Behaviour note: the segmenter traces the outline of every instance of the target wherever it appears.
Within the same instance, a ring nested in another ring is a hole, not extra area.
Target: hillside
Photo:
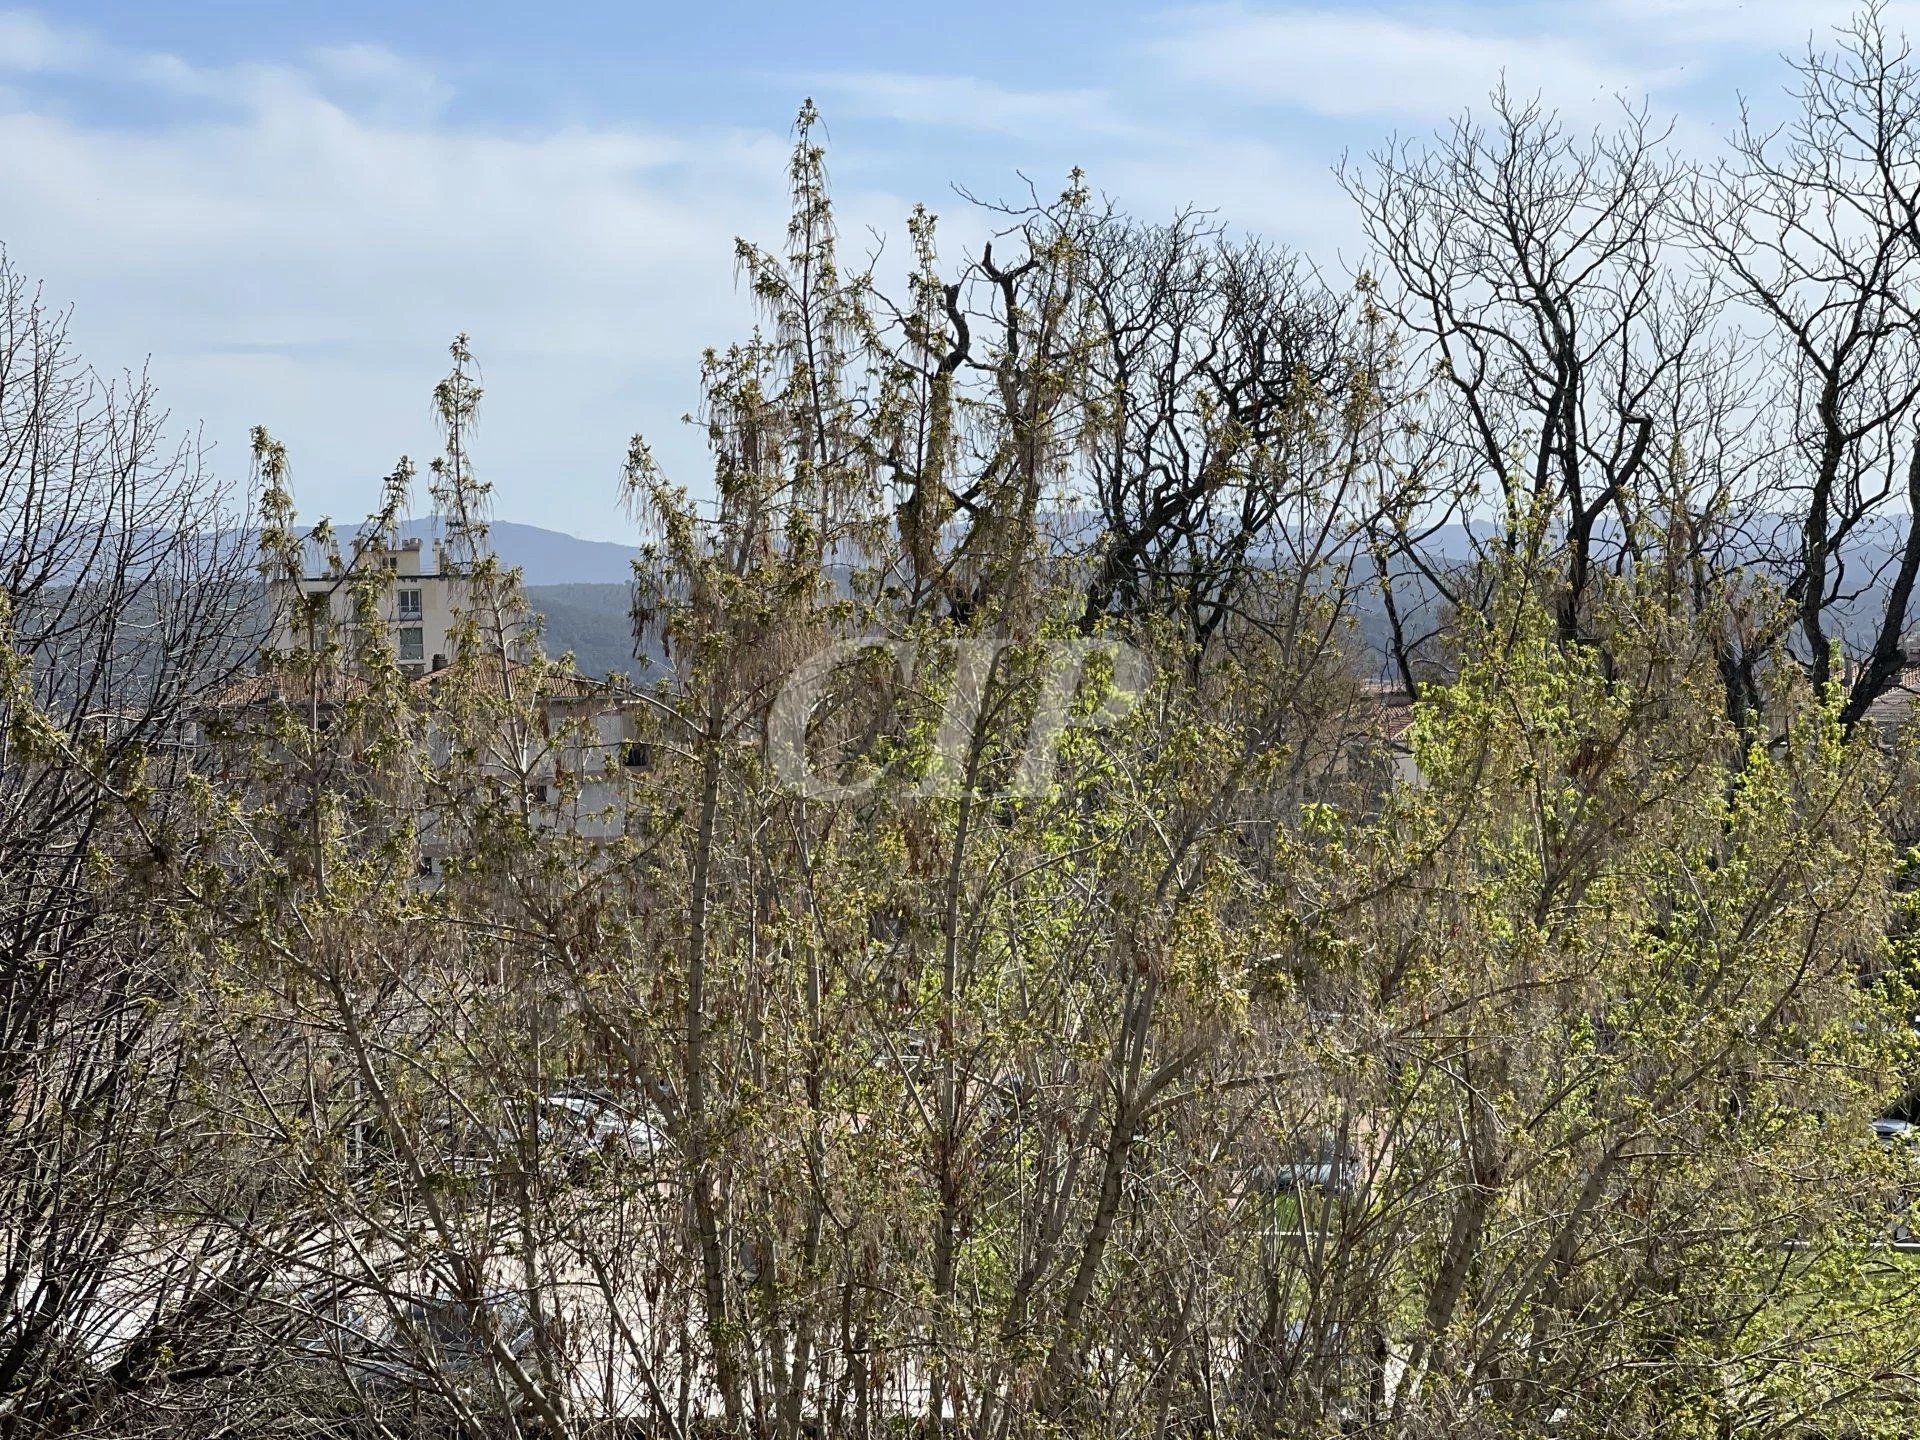
[[[637,678],[641,669],[633,657],[628,586],[623,583],[570,583],[526,586],[528,603],[543,619],[542,646],[550,655],[571,652],[581,673],[597,677],[618,671]]]

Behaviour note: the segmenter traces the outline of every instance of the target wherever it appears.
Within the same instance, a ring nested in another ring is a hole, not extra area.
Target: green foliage
[[[632,442],[625,491],[646,536],[633,602],[647,685],[595,687],[542,653],[515,576],[492,557],[473,441],[480,372],[463,338],[434,397],[446,442],[429,480],[467,596],[446,670],[407,676],[378,621],[392,578],[316,532],[350,607],[303,612],[190,797],[188,843],[166,867],[138,854],[157,791],[143,756],[101,766],[127,826],[96,838],[89,893],[150,887],[173,992],[145,997],[181,1040],[161,1147],[194,1177],[192,1201],[153,1225],[255,1265],[249,1319],[276,1305],[267,1346],[301,1364],[332,1347],[328,1403],[417,1426],[588,1435],[632,1414],[663,1435],[1893,1435],[1911,1408],[1917,1304],[1895,1233],[1917,1173],[1868,1129],[1913,1073],[1916,886],[1893,840],[1905,767],[1783,661],[1758,712],[1731,716],[1706,595],[1655,544],[1585,589],[1569,627],[1565,557],[1542,512],[1517,503],[1410,714],[1416,778],[1390,779],[1391,699],[1361,674],[1347,624],[1382,437],[1410,435],[1372,282],[1327,334],[1329,364],[1265,373],[1270,413],[1191,377],[1143,418],[1101,307],[1161,261],[1246,322],[1273,257],[1134,229],[1099,211],[1078,175],[950,279],[919,211],[904,304],[841,263],[812,106],[799,119],[785,249],[737,252],[768,331],[703,361],[714,501],[699,503]],[[1148,472],[1163,420],[1206,456],[1184,535],[1151,558],[1116,490],[1089,535],[1050,522],[1114,446]],[[13,651],[0,667],[11,755],[85,765],[101,753],[37,713]],[[304,568],[282,448],[257,433],[269,577]],[[389,534],[413,472],[402,460],[364,534]],[[769,741],[787,722],[818,786],[799,783]],[[1393,524],[1416,524],[1421,496],[1395,491]],[[1218,517],[1272,503],[1245,533]]]

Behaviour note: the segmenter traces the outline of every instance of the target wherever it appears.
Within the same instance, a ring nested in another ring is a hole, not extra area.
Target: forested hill
[[[521,569],[524,584],[530,587],[625,587],[632,579],[631,561],[640,553],[635,547],[612,542],[590,540],[528,524],[495,520],[489,524],[489,540],[504,563]],[[405,522],[398,528],[402,539],[418,537],[429,544],[438,535],[437,522],[429,518]]]
[[[585,539],[521,522],[493,521],[489,540],[504,564],[520,568],[530,605],[543,619],[542,643],[549,654],[572,653],[581,672],[596,677],[619,671],[638,678],[642,667],[633,658],[629,589],[636,546]],[[1847,595],[1833,606],[1837,629],[1855,644],[1868,639],[1893,568],[1894,548],[1889,537],[1870,531],[1849,549],[1849,574],[1857,577],[1858,593]],[[1475,547],[1473,539],[1462,526],[1445,526],[1428,539],[1427,558],[1444,567],[1464,563]],[[1363,644],[1384,654],[1388,640],[1386,622],[1376,595],[1366,592],[1354,596],[1353,611]],[[430,518],[402,523],[401,538],[418,537],[430,544],[437,534],[437,522]]]
[[[571,652],[581,673],[597,677],[620,671],[638,679],[640,666],[634,658],[628,584],[622,583],[563,583],[525,587],[530,606],[543,618],[542,645],[550,655]]]

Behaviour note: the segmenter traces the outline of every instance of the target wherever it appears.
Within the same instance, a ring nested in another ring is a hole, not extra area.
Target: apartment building
[[[321,573],[303,575],[298,581],[277,581],[272,596],[275,629],[269,643],[278,650],[315,642],[321,623],[341,632],[357,624],[352,568],[376,568],[387,579],[376,602],[378,622],[386,626],[401,669],[417,677],[444,667],[453,656],[456,617],[469,606],[469,584],[438,541],[429,548],[417,537],[393,545],[373,544],[358,551],[350,569],[330,567]]]

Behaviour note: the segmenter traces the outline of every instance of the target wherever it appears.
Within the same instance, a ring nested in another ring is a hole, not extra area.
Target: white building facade
[[[416,537],[392,546],[373,544],[358,550],[352,565],[385,572],[377,603],[377,622],[385,626],[399,665],[407,673],[418,677],[444,667],[454,656],[454,631],[459,613],[468,607],[469,588],[466,579],[449,563],[439,542],[429,549]],[[312,632],[322,623],[334,631],[349,631],[357,622],[351,570],[343,569],[277,582],[274,597],[275,631],[270,643],[276,650],[314,642],[320,637]],[[288,593],[288,585],[297,585],[298,596]]]

